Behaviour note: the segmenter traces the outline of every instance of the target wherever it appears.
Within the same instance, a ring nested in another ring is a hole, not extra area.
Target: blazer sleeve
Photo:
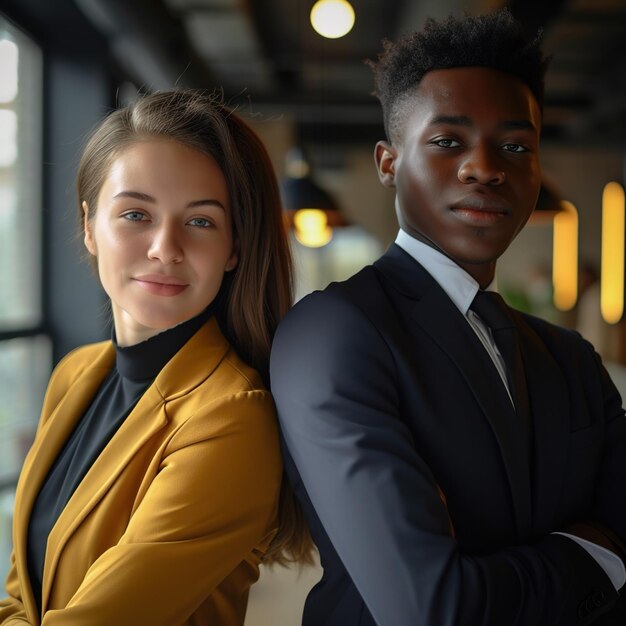
[[[432,473],[418,453],[400,411],[401,402],[392,354],[376,328],[356,306],[326,292],[312,295],[291,311],[278,329],[271,360],[271,381],[284,439],[323,526],[378,626],[570,626],[590,623],[594,617],[614,605],[617,595],[605,573],[579,545],[563,536],[550,535],[533,545],[519,545],[481,556],[464,554],[451,535],[447,511]],[[579,606],[591,601],[593,610],[584,615]],[[607,484],[612,481],[607,467]]]
[[[21,626],[30,625],[31,623],[28,619],[21,597],[21,592],[16,570],[14,554],[12,552],[11,556],[9,573],[6,582],[6,590],[9,597],[0,600],[0,626]]]
[[[140,623],[155,626],[173,626],[184,622],[225,577],[260,546],[265,548],[275,533],[277,501],[281,477],[281,465],[274,407],[269,391],[243,392],[217,400],[184,423],[169,441],[156,475],[129,520],[126,531],[117,544],[105,551],[91,566],[79,588],[65,608],[46,612],[41,626],[135,626]]]
[[[0,601],[0,626],[17,626],[31,623],[28,619],[22,600],[21,587],[17,572],[14,555],[12,552],[9,573],[6,580],[6,591],[8,596]],[[72,357],[80,348],[66,355],[55,368],[49,381],[43,403],[42,416],[48,416],[52,413],[52,408],[57,405],[70,386],[73,378],[68,375],[68,364],[72,361]],[[45,422],[43,417],[38,424],[38,433]]]

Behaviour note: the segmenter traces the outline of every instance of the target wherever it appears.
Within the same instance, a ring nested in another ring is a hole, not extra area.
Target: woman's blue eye
[[[123,215],[124,219],[131,221],[142,221],[144,217],[144,214],[138,211],[132,211]]]
[[[197,217],[199,218],[194,218],[189,221],[190,225],[199,227],[203,228],[207,228],[212,226],[212,224],[208,219]]]

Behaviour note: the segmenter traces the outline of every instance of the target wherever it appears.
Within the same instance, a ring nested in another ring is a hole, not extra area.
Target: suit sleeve
[[[479,557],[462,553],[451,534],[448,515],[432,473],[420,457],[400,413],[401,403],[393,358],[382,337],[358,308],[327,293],[311,295],[290,313],[280,327],[274,343],[271,366],[272,385],[285,441],[309,496],[328,535],[378,626],[568,626],[587,624],[614,604],[617,594],[604,572],[582,547],[562,536],[550,535],[533,545],[521,545]],[[581,606],[591,605],[588,611],[581,611]]]
[[[595,515],[597,520],[605,525],[615,533],[621,542],[622,548],[626,543],[626,421],[622,405],[622,398],[594,350],[592,345],[585,341],[585,348],[590,354],[589,361],[596,377],[599,377],[604,401],[605,430],[603,459],[596,485]]]
[[[117,544],[105,551],[90,567],[81,585],[65,608],[46,612],[41,626],[136,626],[143,623],[152,626],[173,626],[184,622],[213,590],[245,559],[259,547],[268,546],[276,530],[276,507],[281,477],[281,464],[273,403],[268,391],[250,391],[223,398],[187,420],[169,442],[156,475],[129,521],[126,531]]]

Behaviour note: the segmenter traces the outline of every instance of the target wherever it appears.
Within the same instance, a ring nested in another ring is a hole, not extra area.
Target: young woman
[[[291,301],[290,263],[275,177],[266,152],[256,135],[229,109],[212,97],[187,90],[151,95],[108,116],[95,131],[85,149],[78,172],[78,192],[85,245],[111,303],[114,326],[112,340],[72,351],[55,369],[48,387],[36,440],[26,460],[17,489],[14,518],[14,553],[7,583],[8,598],[0,603],[0,625],[109,626],[242,625],[250,586],[257,578],[260,560],[280,560],[285,550],[296,557],[306,554],[306,534],[286,492],[278,509],[282,470],[273,401],[264,384],[272,334]]]

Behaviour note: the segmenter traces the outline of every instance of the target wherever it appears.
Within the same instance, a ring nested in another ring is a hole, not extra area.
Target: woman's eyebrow
[[[125,190],[118,193],[114,196],[115,199],[122,198],[129,198],[152,203],[157,203],[156,199],[148,194],[141,192],[130,190]],[[196,208],[196,207],[209,205],[216,206],[224,210],[226,210],[223,204],[219,200],[212,198],[208,198],[206,199],[196,200],[189,203],[186,208]]]

